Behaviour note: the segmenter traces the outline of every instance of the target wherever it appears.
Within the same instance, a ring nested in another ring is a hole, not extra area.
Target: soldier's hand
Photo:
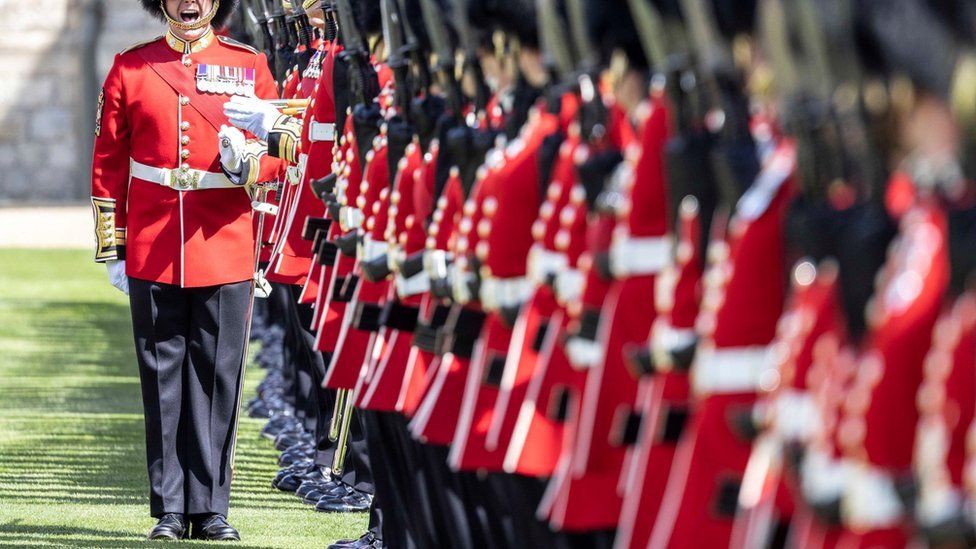
[[[109,260],[106,264],[109,280],[112,285],[127,295],[129,294],[128,283],[128,279],[126,273],[125,260]]]
[[[253,97],[232,96],[230,100],[224,104],[224,113],[232,124],[240,129],[251,133],[262,141],[266,141],[270,131],[276,120],[283,115],[274,105],[267,101]]]
[[[243,159],[246,143],[246,139],[243,133],[236,128],[227,126],[221,126],[218,136],[218,143],[221,165],[230,174],[238,175],[242,173],[243,164]]]

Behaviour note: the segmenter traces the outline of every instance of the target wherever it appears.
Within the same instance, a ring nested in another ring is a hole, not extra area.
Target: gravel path
[[[27,207],[0,207],[0,248],[43,248],[94,249],[93,220],[90,205],[77,205],[73,206]]]

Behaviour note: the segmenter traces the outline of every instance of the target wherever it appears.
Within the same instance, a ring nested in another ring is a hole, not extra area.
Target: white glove
[[[218,134],[218,144],[221,164],[226,171],[231,174],[240,175],[243,167],[243,159],[246,143],[246,139],[243,133],[235,127],[226,126],[222,125]]]
[[[108,260],[106,264],[109,280],[112,285],[127,295],[129,294],[128,282],[128,278],[126,274],[126,264],[124,260]]]
[[[275,106],[269,102],[254,97],[232,96],[228,102],[224,104],[224,113],[232,124],[238,128],[250,132],[262,141],[266,141],[275,121],[282,115]]]

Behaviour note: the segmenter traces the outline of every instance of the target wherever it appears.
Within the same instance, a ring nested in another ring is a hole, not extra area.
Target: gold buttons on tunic
[[[190,156],[190,152],[186,149],[182,149],[180,154],[181,158],[185,159],[189,157]]]
[[[190,126],[189,122],[183,121],[180,125],[180,127],[181,131],[185,132],[189,130]]]
[[[190,140],[189,136],[188,136],[185,135],[181,137],[181,144],[184,145],[184,146],[189,144]]]
[[[180,96],[180,104],[184,106],[188,105],[190,103],[190,99],[188,97],[184,96]]]

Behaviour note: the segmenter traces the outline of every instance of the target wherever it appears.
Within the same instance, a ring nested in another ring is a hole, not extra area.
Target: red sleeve
[[[126,116],[125,97],[122,74],[121,55],[117,55],[114,63],[107,76],[98,100],[95,128],[95,138],[91,180],[92,184],[91,196],[95,221],[96,250],[95,261],[102,262],[124,258],[126,215],[126,201],[129,173],[130,130]]]

